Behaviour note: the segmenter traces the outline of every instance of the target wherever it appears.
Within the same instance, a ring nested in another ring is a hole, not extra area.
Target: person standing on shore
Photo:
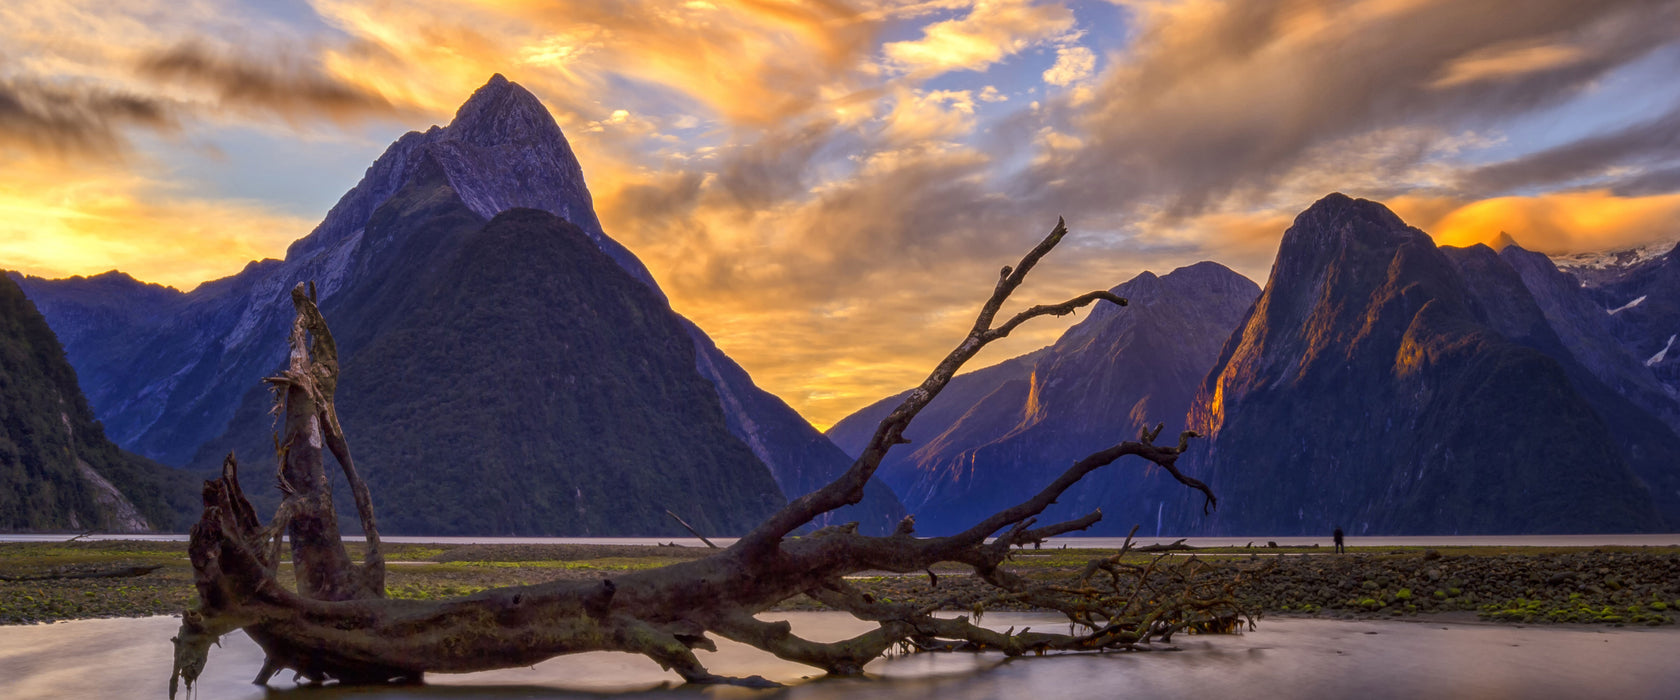
[[[1338,525],[1333,532],[1333,544],[1334,542],[1335,553],[1340,554],[1344,553],[1344,532]]]

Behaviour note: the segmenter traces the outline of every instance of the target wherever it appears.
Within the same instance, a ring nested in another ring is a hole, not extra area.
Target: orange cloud
[[[1586,52],[1577,46],[1522,42],[1515,46],[1503,45],[1477,51],[1458,58],[1445,66],[1440,77],[1431,84],[1434,88],[1447,88],[1564,67],[1586,58]]]
[[[1680,193],[1632,197],[1617,196],[1606,189],[1496,198],[1462,203],[1449,199],[1404,197],[1393,199],[1391,206],[1405,221],[1430,233],[1439,245],[1463,246],[1492,242],[1502,231],[1510,234],[1522,247],[1545,253],[1560,253],[1624,248],[1673,239],[1680,234]]]
[[[715,115],[736,123],[761,124],[804,112],[822,100],[822,91],[866,58],[876,25],[838,2],[799,3],[770,0],[720,0],[679,4],[648,0],[604,4],[590,0],[551,2],[484,0],[464,5],[440,0],[375,4],[341,0],[322,0],[314,4],[323,17],[361,42],[350,49],[328,51],[327,63],[335,75],[354,80],[396,102],[412,102],[442,113],[491,73],[501,72],[551,98],[562,111],[597,120],[618,106],[593,103],[609,91],[609,78],[626,78],[656,85],[707,106]]]
[[[897,67],[905,71],[925,75],[934,75],[959,70],[982,70],[1028,48],[1066,35],[1074,29],[1075,17],[1069,9],[1059,4],[1036,4],[1028,0],[978,0],[967,16],[926,25],[921,39],[887,43],[882,47],[886,57]]]
[[[190,289],[202,282],[236,273],[252,260],[283,256],[288,244],[311,229],[313,221],[278,213],[258,203],[190,198],[162,183],[125,172],[76,167],[34,159],[10,162],[0,174],[0,267],[51,278],[95,274],[117,268],[139,279]]]

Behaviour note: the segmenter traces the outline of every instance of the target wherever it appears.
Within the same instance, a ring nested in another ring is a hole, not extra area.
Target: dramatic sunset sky
[[[1294,214],[1330,190],[1381,200],[1441,242],[1467,245],[1508,230],[1522,246],[1556,254],[1680,239],[1680,2],[1557,0],[1087,0],[562,0],[394,1],[8,0],[0,5],[0,267],[51,277],[116,270],[183,289],[236,272],[250,259],[283,256],[396,136],[441,122],[496,71],[532,90],[551,109],[579,156],[606,230],[645,260],[677,309],[695,320],[764,385],[823,427],[870,401],[914,384],[962,334],[997,275],[1064,215],[1075,234],[1018,294],[1023,304],[1051,301],[1210,258],[1264,283],[1280,235]],[[981,359],[987,363],[1051,342],[1066,322],[1031,327]]]

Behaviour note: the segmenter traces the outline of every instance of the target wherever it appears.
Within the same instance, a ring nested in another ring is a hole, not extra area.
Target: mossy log
[[[191,685],[205,665],[209,647],[222,635],[241,628],[267,653],[258,684],[285,668],[316,682],[372,683],[418,681],[427,672],[457,673],[526,666],[566,653],[607,650],[644,654],[689,682],[774,685],[761,678],[724,678],[708,672],[692,650],[714,648],[710,633],[836,674],[860,674],[865,664],[891,650],[991,650],[1008,654],[1139,649],[1188,627],[1224,630],[1247,616],[1231,592],[1236,582],[1193,561],[1129,563],[1119,555],[1093,561],[1071,582],[1045,582],[1017,575],[1003,566],[1014,547],[1087,528],[1101,519],[1100,510],[1071,521],[1036,527],[1036,516],[1085,475],[1130,454],[1140,457],[1217,503],[1210,487],[1176,469],[1175,462],[1195,433],[1184,432],[1175,445],[1155,445],[1160,426],[1076,462],[1031,498],[948,537],[918,538],[910,516],[889,537],[862,536],[853,526],[825,528],[805,537],[793,534],[818,516],[861,500],[865,484],[912,420],[975,354],[1033,317],[1065,315],[1095,302],[1128,303],[1107,291],[1091,292],[1058,304],[1035,306],[995,324],[1000,308],[1036,264],[1067,234],[1062,222],[1014,267],[1005,267],[969,334],[878,427],[864,452],[844,474],[821,489],[797,498],[734,544],[709,557],[589,582],[568,581],[490,590],[448,601],[387,600],[371,497],[354,467],[332,403],[339,368],[335,348],[310,286],[292,290],[296,312],[288,370],[268,380],[275,388],[285,433],[276,439],[283,499],[272,522],[262,524],[240,488],[237,462],[229,455],[220,478],[205,483],[203,516],[192,529],[190,549],[200,607],[185,613],[176,644],[172,697],[179,679]],[[1059,611],[1077,626],[1067,634],[989,630],[968,617],[935,618],[939,604],[921,606],[875,600],[843,580],[859,571],[920,572],[945,561],[965,565],[998,591],[994,599]],[[879,626],[849,640],[826,643],[799,638],[785,622],[765,622],[754,616],[800,593]],[[363,564],[352,563],[339,537],[322,447],[336,458],[351,484],[369,548]],[[276,582],[282,532],[289,534],[299,590],[288,590]]]

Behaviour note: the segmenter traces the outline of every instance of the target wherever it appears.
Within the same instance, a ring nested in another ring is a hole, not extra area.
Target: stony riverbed
[[[1174,562],[1191,555],[1245,576],[1237,593],[1263,614],[1374,618],[1448,614],[1501,622],[1660,625],[1672,623],[1680,606],[1680,547],[1537,548],[1464,547],[1432,549],[1369,549],[1338,556],[1319,549],[1214,549],[1166,554]],[[183,542],[102,541],[98,542],[0,544],[0,624],[20,624],[69,619],[177,614],[195,601]],[[706,556],[711,552],[703,548],[572,544],[460,545],[388,545],[388,589],[393,597],[430,599],[468,594],[488,588],[563,579],[595,579]],[[927,574],[896,575],[865,571],[852,581],[879,598],[900,601],[943,601],[962,610],[989,596],[991,589],[954,566],[935,569],[937,589]],[[1026,576],[1049,579],[1070,576],[1091,559],[1112,554],[1113,549],[1019,551],[1011,565]],[[144,575],[101,578],[65,577],[156,566]],[[788,602],[787,609],[819,609],[815,602],[800,597]]]

